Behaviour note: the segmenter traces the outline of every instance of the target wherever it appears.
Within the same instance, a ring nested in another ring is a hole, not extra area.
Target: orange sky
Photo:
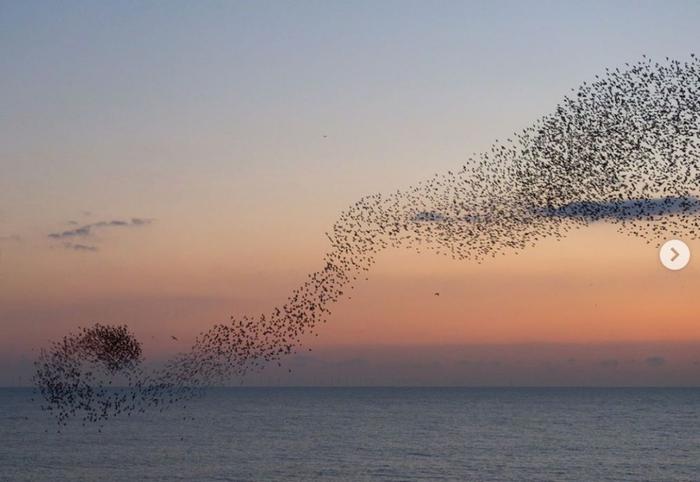
[[[382,253],[368,280],[359,282],[348,298],[338,303],[328,324],[320,328],[315,345],[520,343],[530,342],[700,341],[700,325],[696,321],[700,268],[693,262],[681,272],[671,272],[660,266],[657,249],[640,240],[617,234],[612,226],[601,223],[573,233],[562,241],[548,240],[517,255],[507,255],[480,264],[453,261],[445,257],[396,250]],[[41,345],[41,340],[62,335],[65,330],[96,321],[128,323],[150,343],[150,337],[173,333],[183,340],[192,340],[197,333],[228,317],[265,312],[282,303],[289,292],[317,267],[323,251],[324,240],[304,246],[289,245],[287,254],[261,243],[255,260],[246,259],[247,253],[218,253],[205,237],[185,248],[179,243],[166,247],[161,244],[168,227],[161,221],[137,231],[120,233],[121,243],[95,255],[19,245],[4,258],[2,283],[3,349],[16,351]],[[175,347],[155,343],[159,350],[170,352]]]
[[[325,235],[340,212],[365,195],[401,189],[464,164],[472,152],[480,152],[550,112],[570,89],[610,68],[642,56],[684,58],[698,41],[700,9],[687,5],[681,9],[650,3],[630,9],[614,4],[481,5],[478,11],[464,3],[416,4],[397,15],[390,6],[360,5],[352,14],[332,3],[286,6],[287,13],[250,2],[174,8],[149,7],[136,16],[123,4],[81,6],[80,11],[43,9],[17,4],[4,7],[0,20],[0,106],[0,384],[14,379],[17,364],[29,363],[38,349],[76,327],[96,322],[129,324],[144,343],[147,356],[158,359],[187,348],[197,333],[232,316],[263,313],[278,304],[320,264],[328,243]],[[319,350],[389,344],[397,347],[517,343],[700,342],[700,262],[674,274],[660,267],[656,248],[620,235],[602,223],[559,242],[547,241],[517,256],[508,256],[479,265],[404,251],[382,252],[370,277],[335,307],[333,316],[310,342]],[[87,224],[135,218],[154,220],[145,226],[99,228],[79,242],[95,250],[77,251],[48,235]]]

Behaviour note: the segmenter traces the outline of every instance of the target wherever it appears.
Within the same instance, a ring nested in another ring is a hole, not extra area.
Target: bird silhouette
[[[301,350],[307,335],[331,318],[331,306],[354,289],[358,281],[366,278],[379,253],[387,249],[411,249],[419,252],[432,251],[455,260],[483,263],[500,255],[516,254],[547,238],[562,239],[571,231],[599,222],[615,224],[620,232],[654,243],[669,237],[697,238],[700,225],[700,62],[693,54],[687,61],[669,60],[659,63],[645,57],[639,62],[611,69],[574,89],[549,113],[503,141],[496,140],[486,151],[473,155],[460,167],[432,177],[402,190],[362,197],[341,213],[326,235],[330,245],[317,270],[291,292],[284,303],[259,316],[240,315],[218,323],[197,336],[190,350],[169,360],[162,368],[145,370],[140,342],[125,326],[96,325],[70,333],[41,352],[35,364],[34,381],[43,396],[43,408],[54,413],[60,425],[77,416],[85,422],[99,422],[119,414],[141,413],[149,409],[161,410],[202,393],[206,387],[257,371]],[[124,390],[114,391],[108,386],[117,375],[128,385]]]

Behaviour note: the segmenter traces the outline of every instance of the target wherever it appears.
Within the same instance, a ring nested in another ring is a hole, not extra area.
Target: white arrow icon
[[[661,263],[668,269],[674,271],[680,270],[686,267],[690,260],[690,249],[683,241],[677,240],[669,240],[661,248],[659,255]]]

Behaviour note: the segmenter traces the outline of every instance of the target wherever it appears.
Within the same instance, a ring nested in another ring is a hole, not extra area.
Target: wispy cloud
[[[429,221],[438,222],[445,221],[447,218],[442,214],[438,212],[432,211],[423,211],[415,214],[413,221],[424,222],[422,221],[431,222]]]
[[[557,207],[553,207],[538,209],[538,213],[549,217],[568,218],[581,218],[589,220],[600,220],[611,219],[624,220],[643,219],[659,217],[675,214],[695,214],[700,213],[700,199],[691,196],[687,197],[670,197],[626,200],[598,201],[580,201]]]
[[[141,218],[132,218],[127,221],[121,220],[101,221],[84,225],[73,229],[48,234],[48,237],[54,239],[64,239],[89,236],[94,233],[95,230],[108,227],[135,227],[144,226],[152,223],[153,219]]]
[[[62,245],[67,249],[74,250],[74,251],[91,252],[95,252],[99,251],[97,246],[89,245],[74,243],[69,243],[67,242]]]
[[[52,240],[62,241],[63,248],[73,251],[91,253],[99,252],[99,247],[94,242],[94,238],[92,238],[96,231],[107,228],[138,228],[152,224],[154,220],[149,218],[134,217],[127,220],[117,219],[101,221],[80,225],[74,228],[59,232],[54,232],[47,235]],[[78,224],[74,221],[69,221],[68,224],[74,226]],[[92,242],[78,242],[85,239],[92,239]]]
[[[597,201],[583,200],[559,206],[545,207],[533,207],[530,211],[533,215],[554,218],[581,219],[589,221],[618,220],[653,219],[675,214],[692,215],[700,215],[700,199],[691,196],[683,197],[670,197],[624,200]],[[461,215],[457,217],[444,214],[437,211],[421,211],[412,216],[412,222],[467,222],[476,223],[492,219],[488,214],[479,214]]]
[[[652,356],[645,359],[645,363],[649,366],[654,368],[663,366],[666,362],[666,359],[662,357],[658,356]]]
[[[18,235],[14,234],[12,235],[0,235],[0,242],[20,242],[22,241],[22,237]]]

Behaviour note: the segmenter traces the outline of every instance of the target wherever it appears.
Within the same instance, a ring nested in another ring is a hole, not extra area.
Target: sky
[[[393,191],[462,165],[465,159],[549,113],[569,90],[609,68],[648,57],[686,59],[699,43],[700,4],[692,2],[125,2],[0,2],[0,385],[28,384],[33,357],[47,342],[95,322],[128,324],[143,342],[147,357],[158,361],[186,349],[199,332],[232,316],[263,313],[278,304],[318,266],[329,243],[324,235],[341,211],[366,194]],[[268,371],[249,382],[267,384],[567,384],[700,384],[699,264],[673,274],[659,265],[657,248],[621,235],[603,222],[560,241],[546,241],[525,253],[478,265],[404,251],[382,252],[370,277],[335,307],[333,315],[312,340],[313,355],[291,359],[293,375]]]

